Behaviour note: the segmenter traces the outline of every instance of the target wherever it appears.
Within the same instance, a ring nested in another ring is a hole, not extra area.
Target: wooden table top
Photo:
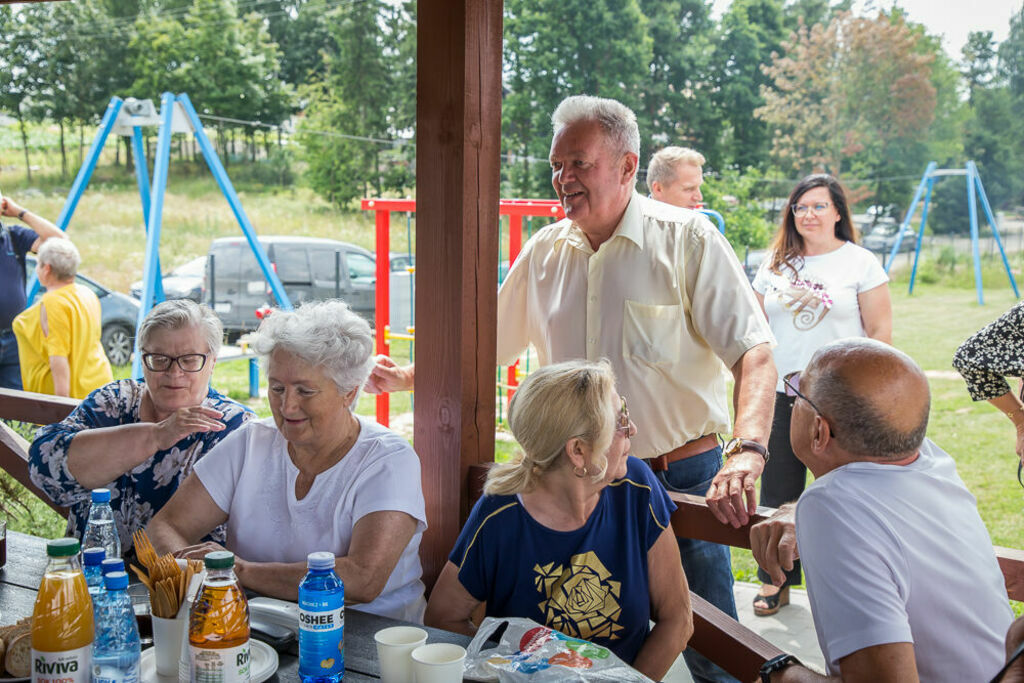
[[[11,623],[32,613],[38,588],[47,563],[44,539],[16,532],[7,531],[7,563],[0,573],[0,624]],[[345,615],[345,680],[356,682],[380,680],[380,669],[373,635],[380,629],[398,625],[412,625],[405,622],[347,608]],[[279,654],[279,669],[269,681],[294,681],[298,679],[298,646],[296,642]],[[472,639],[463,635],[418,625],[428,631],[428,643],[452,643],[467,647]]]

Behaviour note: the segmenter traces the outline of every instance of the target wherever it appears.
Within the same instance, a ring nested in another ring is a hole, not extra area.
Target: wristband
[[[18,220],[22,220],[24,219],[24,215],[27,213],[27,209],[22,209],[22,210],[17,216]]]

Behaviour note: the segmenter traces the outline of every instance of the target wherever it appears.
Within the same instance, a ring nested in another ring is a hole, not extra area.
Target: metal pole
[[[243,208],[236,192],[220,160],[210,142],[195,110],[186,94],[182,93],[175,98],[182,106],[193,128],[194,134],[209,168],[226,199],[269,285],[280,308],[284,310],[294,310],[278,276],[271,266],[265,250],[259,241],[254,229]]]
[[[978,303],[984,306],[981,266],[979,248],[979,240],[977,214],[977,204],[972,165],[969,161],[966,166],[966,182],[968,199],[970,230],[972,245],[972,252],[974,263],[975,281]]]
[[[162,121],[159,131],[151,193],[151,204],[147,226],[147,235],[144,268],[142,304],[139,311],[136,329],[138,330],[147,314],[151,310],[154,298],[155,279],[162,221],[162,211],[168,173],[173,112],[174,97],[172,93],[166,92],[162,94],[161,108]],[[132,376],[136,379],[142,379],[138,335],[136,335],[132,371]]]
[[[123,103],[121,99],[115,96],[110,101],[100,123],[97,133],[85,161],[78,173],[55,225],[62,231],[66,231],[72,216],[98,162],[103,147],[112,128]],[[39,292],[39,282],[34,272],[26,284],[27,301],[31,302]]]
[[[141,200],[144,223],[148,231],[151,204],[150,189],[150,180],[148,176],[147,163],[141,126],[133,126],[132,143],[136,161],[135,166],[136,178]],[[158,254],[156,265],[156,269],[154,293],[154,300],[147,303],[150,308],[157,302],[163,301],[165,297],[162,285],[162,273]]]
[[[922,209],[922,216],[917,237],[908,293],[912,295],[921,251],[921,246],[932,192],[934,184],[934,179],[929,177],[927,183],[927,187],[924,202]]]
[[[998,246],[1007,275],[1016,298],[1020,299],[1020,294],[1003,246],[995,219],[975,163],[972,161],[968,162],[973,172],[973,176],[977,193],[980,197],[982,206],[992,230],[996,245]]]
[[[898,251],[904,233],[911,221],[917,206],[925,189],[927,181],[937,166],[937,163],[933,161],[928,164],[917,189],[915,195],[902,223],[896,239],[890,252],[889,257],[884,263],[884,269],[887,275],[894,259]]]

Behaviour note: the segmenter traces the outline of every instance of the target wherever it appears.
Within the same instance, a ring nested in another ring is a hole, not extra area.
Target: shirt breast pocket
[[[653,365],[669,365],[678,362],[680,350],[680,341],[683,325],[683,306],[678,304],[668,305],[647,304],[626,300],[625,305],[623,325],[623,350],[625,355]]]

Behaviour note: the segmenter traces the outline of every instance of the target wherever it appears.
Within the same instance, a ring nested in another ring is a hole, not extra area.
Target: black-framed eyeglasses
[[[815,404],[815,403],[799,390],[800,375],[800,371],[796,371],[788,374],[783,377],[783,382],[785,386],[785,394],[790,397],[798,397],[806,401],[820,417],[827,419],[824,414]],[[837,434],[833,425],[829,421],[829,426],[833,437]]]
[[[617,431],[623,431],[626,437],[628,437],[630,433],[630,416],[627,403],[625,396],[620,396],[621,400],[621,407],[616,426]]]
[[[799,204],[795,204],[791,205],[791,209],[794,215],[798,217],[802,217],[807,216],[808,212],[812,212],[816,215],[820,215],[825,212],[828,208],[832,206],[832,202],[819,202],[811,205]]]
[[[209,354],[192,353],[174,357],[162,354],[150,353],[147,352],[142,354],[142,360],[147,369],[154,372],[163,372],[168,371],[173,363],[177,362],[178,366],[185,372],[192,373],[199,372],[204,368]]]

